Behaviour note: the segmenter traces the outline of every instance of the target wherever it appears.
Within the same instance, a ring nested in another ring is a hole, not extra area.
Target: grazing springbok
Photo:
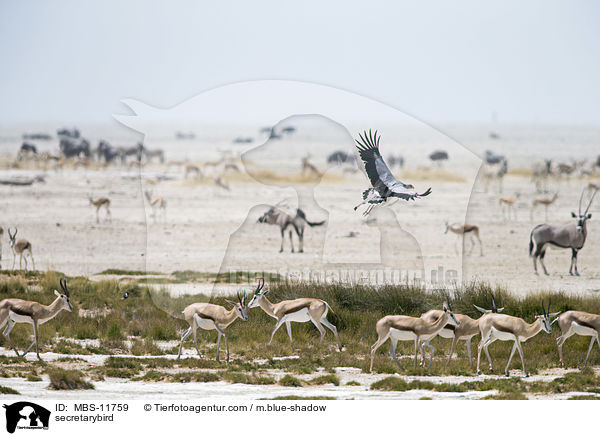
[[[202,357],[197,344],[197,336],[196,332],[197,328],[201,328],[205,330],[217,330],[218,334],[217,342],[216,361],[220,362],[219,350],[221,338],[224,337],[225,341],[227,356],[227,362],[229,362],[229,355],[228,338],[224,330],[238,318],[247,321],[248,319],[246,303],[246,292],[242,296],[238,293],[238,302],[236,303],[229,300],[224,300],[233,307],[229,310],[222,306],[208,303],[194,303],[188,306],[181,312],[190,326],[182,335],[179,351],[177,359],[180,358],[184,341],[190,333],[193,333],[194,344],[199,357]]]
[[[452,357],[456,345],[459,340],[464,340],[466,343],[470,367],[473,367],[471,348],[471,339],[480,333],[479,326],[479,319],[473,319],[467,315],[459,314],[454,315],[459,322],[459,326],[455,326],[451,324],[446,324],[438,333],[439,336],[446,339],[452,339],[451,349],[445,367],[447,367]],[[428,322],[435,322],[443,315],[443,311],[439,310],[431,310],[420,316]],[[503,311],[504,307],[498,308],[492,294],[492,309],[487,309],[474,305],[476,309],[484,314],[489,313],[498,313]],[[487,296],[485,298],[487,303]]]
[[[593,346],[595,340],[600,348],[599,334],[600,332],[600,315],[588,313],[580,311],[567,311],[559,316],[557,320],[561,331],[561,336],[557,340],[560,364],[564,365],[562,349],[564,343],[571,335],[592,336],[584,363],[586,364]]]
[[[514,345],[510,354],[507,365],[505,369],[505,376],[509,375],[508,369],[515,351],[518,350],[521,359],[524,376],[528,378],[528,374],[525,368],[524,357],[521,343],[535,336],[542,330],[549,334],[551,333],[551,318],[559,314],[559,312],[550,314],[550,300],[546,309],[542,302],[542,314],[535,316],[536,320],[530,324],[525,321],[521,318],[498,313],[489,313],[482,316],[479,320],[479,325],[480,333],[482,338],[478,348],[477,369],[477,374],[481,374],[480,367],[480,359],[482,350],[484,350],[489,362],[489,371],[493,370],[491,358],[488,348],[490,344],[497,340],[507,341],[514,340]]]
[[[477,225],[463,224],[465,225],[455,224],[450,224],[447,222],[445,222],[446,228],[444,234],[446,234],[450,231],[457,235],[457,243],[461,241],[464,250],[465,235],[469,234],[469,239],[471,243],[471,246],[467,254],[471,253],[475,245],[475,237],[479,243],[480,247],[480,256],[483,256],[482,242],[479,236],[479,228]],[[457,244],[455,244],[455,250],[458,255],[458,251]]]
[[[371,353],[370,372],[372,372],[375,353],[380,346],[389,338],[391,342],[390,355],[401,369],[404,370],[396,355],[396,349],[398,340],[407,341],[414,340],[415,357],[414,360],[414,367],[417,368],[417,356],[422,343],[430,348],[430,355],[428,369],[431,365],[434,349],[429,340],[436,336],[448,323],[458,326],[461,322],[454,316],[448,298],[443,305],[442,315],[435,321],[429,322],[422,318],[400,315],[389,315],[382,318],[376,323],[376,330],[379,338],[371,348]]]
[[[27,259],[26,255],[29,254],[33,266],[33,270],[35,270],[35,264],[32,253],[32,244],[28,240],[24,239],[19,239],[18,241],[15,239],[18,231],[17,227],[12,234],[10,228],[7,228],[10,242],[10,246],[13,252],[13,261],[12,270],[15,266],[16,257],[18,254],[20,258],[19,269],[23,268],[22,267],[22,260],[25,259],[25,268],[27,271]]]
[[[554,203],[558,197],[558,193],[554,193],[552,197],[537,197],[532,200],[532,208],[530,214],[530,220],[533,220],[533,217],[536,207],[543,204],[545,211],[545,220],[548,221],[548,207]]]
[[[70,301],[70,295],[65,278],[60,278],[60,286],[65,294],[60,294],[57,290],[53,290],[57,298],[50,305],[46,306],[34,301],[28,301],[19,299],[11,298],[0,301],[0,330],[6,324],[7,326],[3,333],[10,345],[16,353],[18,357],[24,357],[35,344],[36,348],[36,354],[39,360],[42,360],[39,354],[38,338],[39,326],[40,325],[50,320],[63,310],[71,312],[73,307]],[[10,339],[10,332],[16,323],[29,323],[33,325],[34,340],[21,356]]]
[[[342,347],[337,330],[336,326],[327,320],[327,315],[329,310],[333,311],[327,302],[323,300],[312,298],[298,298],[294,300],[285,300],[278,303],[271,303],[265,296],[270,292],[267,289],[263,290],[265,281],[261,279],[251,301],[248,305],[248,308],[253,308],[259,306],[270,316],[278,320],[268,343],[270,345],[277,330],[285,323],[292,348],[293,344],[291,322],[306,322],[311,321],[320,332],[320,346],[326,333],[323,325],[332,331],[337,341],[339,351],[342,351]]]
[[[307,155],[301,159],[301,166],[302,170],[301,171],[302,175],[304,175],[308,173],[308,175],[313,175],[319,177],[323,174],[316,168],[316,166],[309,161],[311,155]]]
[[[513,196],[503,196],[499,198],[498,203],[501,209],[502,217],[506,220],[510,221],[513,217],[516,221],[516,213],[515,206],[520,196],[519,192]]]
[[[202,179],[203,175],[202,171],[198,166],[193,164],[187,163],[184,168],[185,173],[184,174],[184,178],[187,179],[189,174],[190,175],[194,175],[194,178],[198,179]]]
[[[217,186],[227,191],[231,190],[230,186],[226,179],[220,175],[218,176],[213,178],[213,183]]]
[[[110,210],[110,205],[111,203],[109,198],[105,197],[99,197],[95,199],[90,195],[88,194],[89,204],[94,206],[96,209],[96,223],[99,223],[99,210],[104,207],[106,214],[106,218],[110,221],[112,221],[112,218]]]
[[[325,223],[325,220],[318,222],[312,222],[307,219],[305,213],[300,209],[296,209],[296,213],[294,216],[284,211],[276,206],[273,206],[258,219],[257,222],[275,225],[279,226],[281,234],[281,244],[279,252],[283,252],[285,232],[289,227],[289,236],[292,254],[294,251],[294,247],[292,237],[292,228],[296,232],[299,242],[299,252],[303,253],[303,239],[305,224],[307,224],[311,227],[319,226]]]
[[[560,248],[570,248],[572,252],[569,274],[579,276],[577,268],[577,252],[583,248],[587,235],[586,221],[591,218],[593,214],[588,214],[589,209],[595,196],[598,191],[595,189],[584,213],[582,213],[582,203],[585,191],[585,188],[581,194],[579,202],[578,213],[572,212],[572,217],[576,219],[576,223],[572,223],[558,226],[546,224],[542,224],[537,226],[530,232],[529,255],[533,257],[534,270],[537,275],[537,259],[539,259],[545,274],[549,275],[543,261],[548,244]]]
[[[160,210],[164,221],[166,221],[166,204],[167,206],[166,200],[162,197],[154,197],[150,191],[145,191],[145,195],[149,205],[151,206],[153,212],[153,216],[155,223],[157,219],[157,211]]]

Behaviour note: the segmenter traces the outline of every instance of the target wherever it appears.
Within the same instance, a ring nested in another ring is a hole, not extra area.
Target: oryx
[[[581,194],[579,202],[578,214],[572,211],[571,215],[578,221],[563,225],[557,226],[553,225],[543,224],[536,226],[532,231],[530,235],[529,252],[533,259],[534,269],[537,275],[537,259],[539,258],[545,274],[549,275],[543,262],[547,246],[550,245],[561,248],[570,248],[572,251],[571,263],[569,271],[571,275],[579,275],[577,268],[577,254],[583,247],[587,236],[586,221],[593,216],[587,213],[598,190],[594,191],[585,211],[586,212],[582,212],[582,201],[586,191],[585,187]]]

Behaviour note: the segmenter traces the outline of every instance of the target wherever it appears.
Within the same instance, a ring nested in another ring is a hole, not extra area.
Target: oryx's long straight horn
[[[588,212],[591,206],[593,200],[595,196],[598,191],[598,189],[595,189],[593,194],[583,215],[587,215]]]
[[[580,196],[578,210],[578,212],[581,216],[581,210],[583,197],[585,192],[585,189],[583,189]]]

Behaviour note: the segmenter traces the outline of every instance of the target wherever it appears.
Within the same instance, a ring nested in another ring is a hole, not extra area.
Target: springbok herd
[[[425,348],[429,349],[428,369],[431,365],[435,349],[430,341],[437,336],[452,340],[451,349],[446,362],[447,367],[459,339],[466,342],[470,366],[472,366],[471,341],[476,335],[481,334],[478,350],[476,372],[481,375],[480,367],[481,351],[485,352],[491,372],[493,368],[488,348],[496,340],[514,342],[505,371],[508,377],[510,364],[515,351],[519,352],[524,376],[528,376],[525,365],[522,343],[543,331],[550,334],[553,323],[558,322],[562,335],[556,339],[560,363],[564,365],[562,346],[571,335],[591,336],[591,340],[584,362],[586,364],[595,341],[600,349],[600,315],[573,310],[562,313],[550,313],[550,301],[547,306],[541,305],[541,312],[533,323],[528,323],[521,318],[501,313],[504,308],[498,308],[492,295],[491,309],[474,306],[483,314],[478,320],[462,314],[454,314],[448,296],[441,310],[431,310],[418,317],[399,315],[388,315],[377,321],[375,328],[378,338],[371,348],[370,372],[372,372],[376,350],[389,339],[391,343],[390,355],[400,369],[405,370],[397,357],[396,350],[398,341],[414,341],[414,367],[417,367],[419,350],[423,358],[421,365],[425,362]],[[264,280],[260,279],[249,304],[245,293],[237,295],[237,301],[226,300],[231,309],[211,303],[192,303],[181,312],[190,326],[182,335],[177,360],[181,357],[184,340],[192,333],[198,357],[202,357],[197,344],[197,329],[216,330],[218,334],[217,341],[216,360],[220,361],[220,342],[224,337],[228,362],[230,357],[226,328],[239,318],[245,321],[249,320],[248,309],[258,307],[277,320],[270,337],[269,345],[279,328],[285,324],[292,348],[293,344],[291,322],[312,322],[319,331],[321,344],[326,333],[324,326],[334,334],[339,352],[344,352],[336,327],[327,318],[328,312],[332,309],[326,301],[314,298],[300,298],[273,303],[267,298],[268,290],[264,288]],[[55,290],[56,298],[48,307],[37,302],[11,298],[0,301],[0,328],[6,327],[3,334],[7,341],[18,356],[23,358],[35,344],[37,359],[42,360],[39,354],[38,338],[39,326],[55,317],[63,310],[71,312],[73,308],[67,283],[64,278],[59,281],[63,294]],[[10,332],[16,323],[29,323],[33,326],[34,339],[27,349],[20,355],[10,338]]]
[[[472,367],[471,341],[476,335],[481,334],[478,350],[476,370],[480,374],[481,353],[484,351],[492,371],[492,362],[488,349],[495,340],[510,341],[514,343],[505,371],[506,376],[515,351],[519,352],[524,376],[528,375],[526,371],[522,343],[541,332],[550,333],[553,324],[557,321],[561,331],[557,344],[561,365],[563,361],[562,347],[567,338],[575,334],[592,337],[584,362],[589,358],[595,341],[600,349],[600,315],[577,311],[550,314],[550,301],[546,306],[542,303],[540,312],[531,324],[518,317],[502,313],[492,297],[491,309],[475,307],[484,314],[478,319],[454,313],[448,297],[440,310],[431,310],[418,317],[391,315],[382,318],[374,325],[378,338],[371,348],[369,368],[372,372],[376,350],[390,339],[390,357],[403,369],[396,353],[397,341],[414,341],[414,366],[417,367],[419,351],[423,357],[421,365],[425,364],[426,349],[429,349],[429,369],[435,352],[430,340],[437,336],[452,340],[451,350],[446,363],[448,365],[459,339],[466,342],[469,360]],[[226,328],[238,318],[248,321],[248,309],[259,307],[276,320],[269,344],[279,328],[285,324],[288,336],[293,346],[291,322],[312,322],[319,331],[321,344],[328,328],[334,334],[339,351],[344,352],[336,327],[326,317],[331,309],[327,302],[313,298],[301,298],[273,303],[267,298],[268,290],[264,288],[264,281],[260,280],[249,303],[246,293],[237,295],[237,301],[226,300],[230,308],[208,303],[193,303],[181,312],[189,327],[182,335],[178,359],[181,355],[184,341],[192,334],[197,354],[202,357],[198,348],[196,332],[198,328],[218,331],[216,358],[219,362],[220,341],[224,338],[228,361],[229,351]],[[46,306],[36,302],[10,298],[0,301],[0,328],[6,327],[3,333],[17,356],[25,356],[34,345],[39,360],[38,333],[40,325],[50,320],[63,310],[73,311],[66,279],[61,279],[62,294],[55,290],[56,298],[52,304]],[[392,198],[414,200],[426,197],[432,193],[431,187],[419,194],[412,185],[397,180],[379,152],[380,135],[366,130],[356,142],[370,185],[362,194],[362,201],[355,209],[366,204],[365,215]],[[591,217],[589,211],[598,187],[594,187],[586,208],[583,209],[585,188],[580,197],[578,213],[571,214],[576,221],[565,226],[539,225],[533,229],[530,236],[530,254],[533,258],[536,274],[538,259],[547,275],[543,261],[546,250],[549,246],[572,249],[570,274],[577,275],[577,253],[583,247],[587,234],[586,223]],[[258,221],[278,225],[281,230],[282,241],[280,251],[282,251],[284,233],[287,228],[293,228],[299,237],[299,250],[303,251],[303,237],[304,225],[317,226],[324,222],[309,222],[302,210],[297,210],[295,217],[272,207]],[[33,325],[34,340],[23,354],[19,353],[9,337],[15,323],[29,323]],[[31,243],[24,239],[16,240],[17,230],[9,231],[10,245],[13,252],[13,268],[18,254],[20,267],[23,260],[27,269],[27,255],[35,268]],[[466,234],[472,237],[471,251],[477,239],[483,256],[478,225],[446,224],[446,232],[450,231],[463,240]],[[159,212],[164,216],[166,212],[166,200],[147,191],[145,196],[155,215]],[[96,221],[102,207],[110,220],[110,200],[105,197],[95,198],[89,196],[90,205],[96,207]],[[518,197],[501,197],[499,203],[510,215]],[[556,200],[556,194],[549,199],[535,199],[534,207],[542,205],[546,208]],[[303,171],[319,172],[305,157],[302,163]],[[488,156],[489,161],[504,162],[502,167],[506,172],[506,161],[496,156]],[[65,139],[62,148],[69,149],[78,145]],[[186,168],[186,172],[199,172],[198,168]],[[144,149],[141,145],[136,151],[141,154]],[[106,152],[108,146],[104,145],[101,150]]]

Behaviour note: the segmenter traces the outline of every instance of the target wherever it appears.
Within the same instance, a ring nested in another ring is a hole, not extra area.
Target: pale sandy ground
[[[121,399],[189,400],[194,398],[229,399],[250,400],[290,395],[305,396],[326,396],[338,399],[393,399],[414,400],[426,397],[436,400],[473,400],[496,394],[496,391],[436,392],[425,390],[411,390],[403,392],[386,392],[368,389],[371,384],[390,376],[389,374],[367,374],[356,368],[341,368],[336,368],[336,374],[340,380],[340,386],[331,385],[298,387],[286,387],[275,385],[260,385],[232,384],[225,382],[188,383],[132,382],[124,379],[112,378],[93,382],[95,389],[80,391],[55,391],[47,389],[49,378],[42,374],[42,381],[32,382],[22,378],[12,378],[2,379],[2,385],[17,390],[21,395],[4,395],[6,399],[16,399],[23,396],[36,398],[93,400],[110,398],[114,400]],[[413,380],[428,381],[434,383],[458,383],[505,378],[501,376],[480,375],[482,376],[400,376],[408,382]],[[82,359],[93,366],[102,364],[109,356],[93,355],[64,355],[50,352],[40,354],[44,360],[50,362],[61,357],[74,357]],[[548,382],[567,373],[569,370],[557,369],[543,371],[524,380],[533,382],[538,381]],[[535,396],[539,399],[563,399],[580,394],[591,395],[587,393],[569,392],[571,393]],[[281,370],[270,370],[264,373],[278,379],[286,374]],[[322,374],[316,373],[308,375],[293,375],[298,378],[308,380]],[[190,350],[185,350],[184,357],[196,357]],[[360,386],[345,386],[349,381],[358,382]],[[511,376],[520,376],[520,370],[512,370]],[[29,354],[27,360],[32,361],[36,360],[35,354]],[[0,355],[11,355],[9,350],[2,350]],[[173,359],[177,356],[168,354],[160,357]],[[166,343],[162,346],[171,346],[175,343]],[[177,372],[167,368],[164,372]],[[121,354],[119,357],[136,357]],[[296,356],[288,356],[282,358],[293,358]]]
[[[582,294],[600,288],[600,233],[594,217],[588,223],[588,239],[579,256],[580,277],[570,277],[568,273],[570,254],[568,250],[550,250],[546,257],[550,277],[535,276],[527,250],[530,230],[544,219],[542,208],[530,222],[529,204],[534,195],[532,186],[527,178],[509,175],[505,181],[505,194],[520,193],[516,221],[504,221],[498,204],[498,194],[485,194],[477,183],[471,196],[471,184],[430,180],[414,182],[420,190],[432,185],[434,192],[430,197],[411,203],[403,202],[371,214],[378,220],[368,225],[360,214],[352,210],[366,184],[362,174],[347,175],[331,170],[315,191],[316,202],[301,201],[309,219],[315,221],[330,218],[326,226],[306,228],[304,253],[290,253],[286,236],[284,253],[279,253],[280,237],[278,227],[256,223],[256,218],[266,210],[266,206],[287,198],[294,205],[295,195],[292,190],[263,185],[245,176],[231,176],[232,191],[225,191],[209,183],[195,183],[178,180],[163,182],[154,187],[155,193],[164,197],[168,202],[166,223],[154,221],[142,198],[140,181],[121,178],[128,173],[117,170],[91,171],[67,169],[59,173],[47,172],[46,183],[25,187],[0,186],[3,227],[19,225],[19,237],[27,238],[32,244],[37,269],[56,269],[71,275],[94,275],[108,268],[143,270],[166,273],[187,269],[204,272],[231,271],[271,271],[294,277],[308,278],[308,271],[329,277],[340,271],[354,271],[357,278],[371,273],[371,282],[381,283],[381,279],[372,280],[379,271],[393,271],[396,281],[411,277],[424,265],[426,280],[432,280],[431,271],[443,270],[446,286],[451,286],[464,269],[464,280],[479,279],[504,286],[518,294],[541,290],[563,290]],[[444,221],[463,221],[467,213],[467,222],[480,225],[484,256],[479,257],[478,246],[463,261],[455,254],[456,235],[444,234]],[[560,183],[558,202],[549,209],[549,222],[569,223],[571,211],[576,209],[579,194],[585,180]],[[95,223],[94,211],[87,201],[87,193],[110,196],[112,204],[112,222]],[[3,253],[2,268],[13,266],[6,230],[2,238]],[[206,286],[202,289],[186,288],[189,293],[207,292]],[[308,184],[299,184],[300,189],[311,189]],[[13,174],[25,172],[10,170],[2,173]],[[599,210],[596,201],[590,212]],[[351,232],[357,232],[356,237],[347,237]]]

